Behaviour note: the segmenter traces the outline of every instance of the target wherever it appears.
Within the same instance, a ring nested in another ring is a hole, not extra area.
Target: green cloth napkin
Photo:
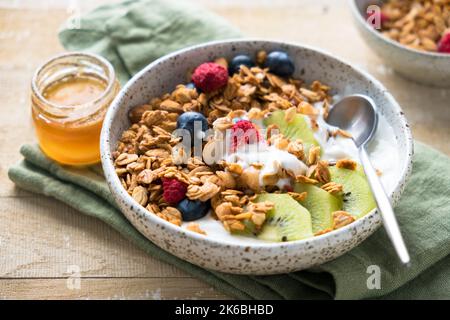
[[[55,198],[77,209],[82,213],[95,217],[105,222],[149,254],[168,263],[172,264],[201,279],[230,296],[245,299],[315,299],[334,298],[338,299],[383,298],[407,299],[412,298],[450,298],[450,162],[448,157],[420,143],[416,143],[416,153],[414,157],[414,170],[404,194],[396,210],[397,216],[412,258],[412,265],[408,268],[400,265],[385,232],[382,228],[352,251],[337,259],[310,270],[281,275],[265,276],[239,276],[206,270],[179,259],[156,246],[134,229],[117,208],[108,189],[99,166],[94,166],[82,169],[60,166],[46,157],[36,145],[25,145],[20,149],[25,160],[9,169],[9,177],[21,188]],[[217,17],[196,7],[175,2],[151,0],[142,0],[101,7],[81,18],[81,29],[66,29],[61,31],[60,38],[65,47],[72,50],[85,50],[102,54],[113,63],[122,81],[127,79],[144,65],[163,54],[188,45],[203,41],[238,36],[238,32]],[[377,272],[378,265],[381,277],[379,290],[366,284],[374,284],[372,272]]]

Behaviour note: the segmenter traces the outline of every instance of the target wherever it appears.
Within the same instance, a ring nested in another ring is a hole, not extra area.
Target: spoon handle
[[[402,236],[393,210],[388,197],[385,192],[380,180],[370,161],[364,146],[358,147],[360,159],[361,161],[370,186],[372,190],[378,209],[382,217],[384,227],[402,263],[407,264],[410,262],[410,257]]]

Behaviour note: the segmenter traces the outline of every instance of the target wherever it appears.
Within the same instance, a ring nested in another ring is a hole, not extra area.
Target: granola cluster
[[[264,183],[262,188],[257,172],[263,167],[260,163],[252,163],[253,170],[244,170],[239,163],[220,161],[208,165],[205,160],[180,146],[180,138],[171,133],[177,126],[177,119],[183,113],[193,111],[202,113],[206,118],[209,126],[217,133],[230,129],[233,125],[233,119],[245,116],[250,120],[261,120],[275,110],[285,110],[285,120],[289,123],[297,113],[307,115],[311,118],[313,129],[318,128],[316,120],[320,111],[312,105],[317,102],[323,102],[322,115],[326,117],[331,102],[330,88],[316,80],[308,86],[300,80],[280,77],[261,67],[267,53],[262,51],[257,54],[257,60],[260,66],[248,67],[241,64],[239,72],[229,77],[226,86],[212,92],[201,92],[184,85],[178,85],[172,92],[151,100],[146,104],[134,108],[128,113],[131,125],[121,136],[116,150],[113,154],[116,172],[125,190],[142,206],[150,212],[171,223],[181,226],[183,219],[182,214],[175,204],[168,203],[164,196],[163,179],[176,179],[186,185],[186,198],[192,201],[209,202],[215,218],[222,222],[227,231],[242,231],[245,227],[245,221],[251,221],[257,230],[263,226],[268,213],[275,205],[270,202],[255,202],[257,194],[265,192],[286,192],[299,202],[307,197],[307,192],[297,193],[290,189],[281,190],[277,183],[281,179],[289,178],[303,183],[320,184],[325,191],[336,194],[342,192],[342,185],[330,181],[329,166],[335,164],[320,159],[321,150],[319,146],[306,147],[300,139],[291,140],[279,133],[275,125],[268,126],[266,137],[267,144],[288,152],[307,165],[304,174],[297,175],[280,167],[276,172],[262,177]],[[203,141],[203,154],[210,152],[217,141],[217,134]],[[342,214],[336,214],[336,228],[352,222]],[[353,170],[357,166],[351,159],[336,164]],[[198,224],[190,224],[187,229],[204,234]],[[328,132],[330,136],[349,136],[345,131]],[[226,59],[219,59],[215,62],[226,66]]]
[[[388,0],[383,2],[381,9],[382,34],[404,45],[415,49],[434,52],[450,53],[446,48],[450,48],[450,30],[450,0]]]

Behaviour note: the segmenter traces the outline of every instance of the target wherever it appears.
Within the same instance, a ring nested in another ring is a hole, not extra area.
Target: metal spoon
[[[372,138],[376,130],[378,122],[378,115],[374,101],[369,97],[357,94],[345,97],[332,107],[327,118],[327,122],[331,125],[338,127],[351,133],[355,144],[358,149],[360,159],[376,202],[378,209],[381,214],[384,226],[391,241],[401,261],[405,264],[409,264],[410,258],[399,228],[397,221],[388,197],[385,192],[379,178],[370,161],[366,149],[366,145]]]

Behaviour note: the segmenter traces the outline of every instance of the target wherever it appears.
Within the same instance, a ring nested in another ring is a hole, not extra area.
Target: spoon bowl
[[[327,122],[332,125],[352,133],[353,139],[357,147],[359,147],[371,140],[377,128],[378,122],[378,116],[375,104],[371,98],[363,95],[351,95],[342,99],[333,106],[329,112]]]

